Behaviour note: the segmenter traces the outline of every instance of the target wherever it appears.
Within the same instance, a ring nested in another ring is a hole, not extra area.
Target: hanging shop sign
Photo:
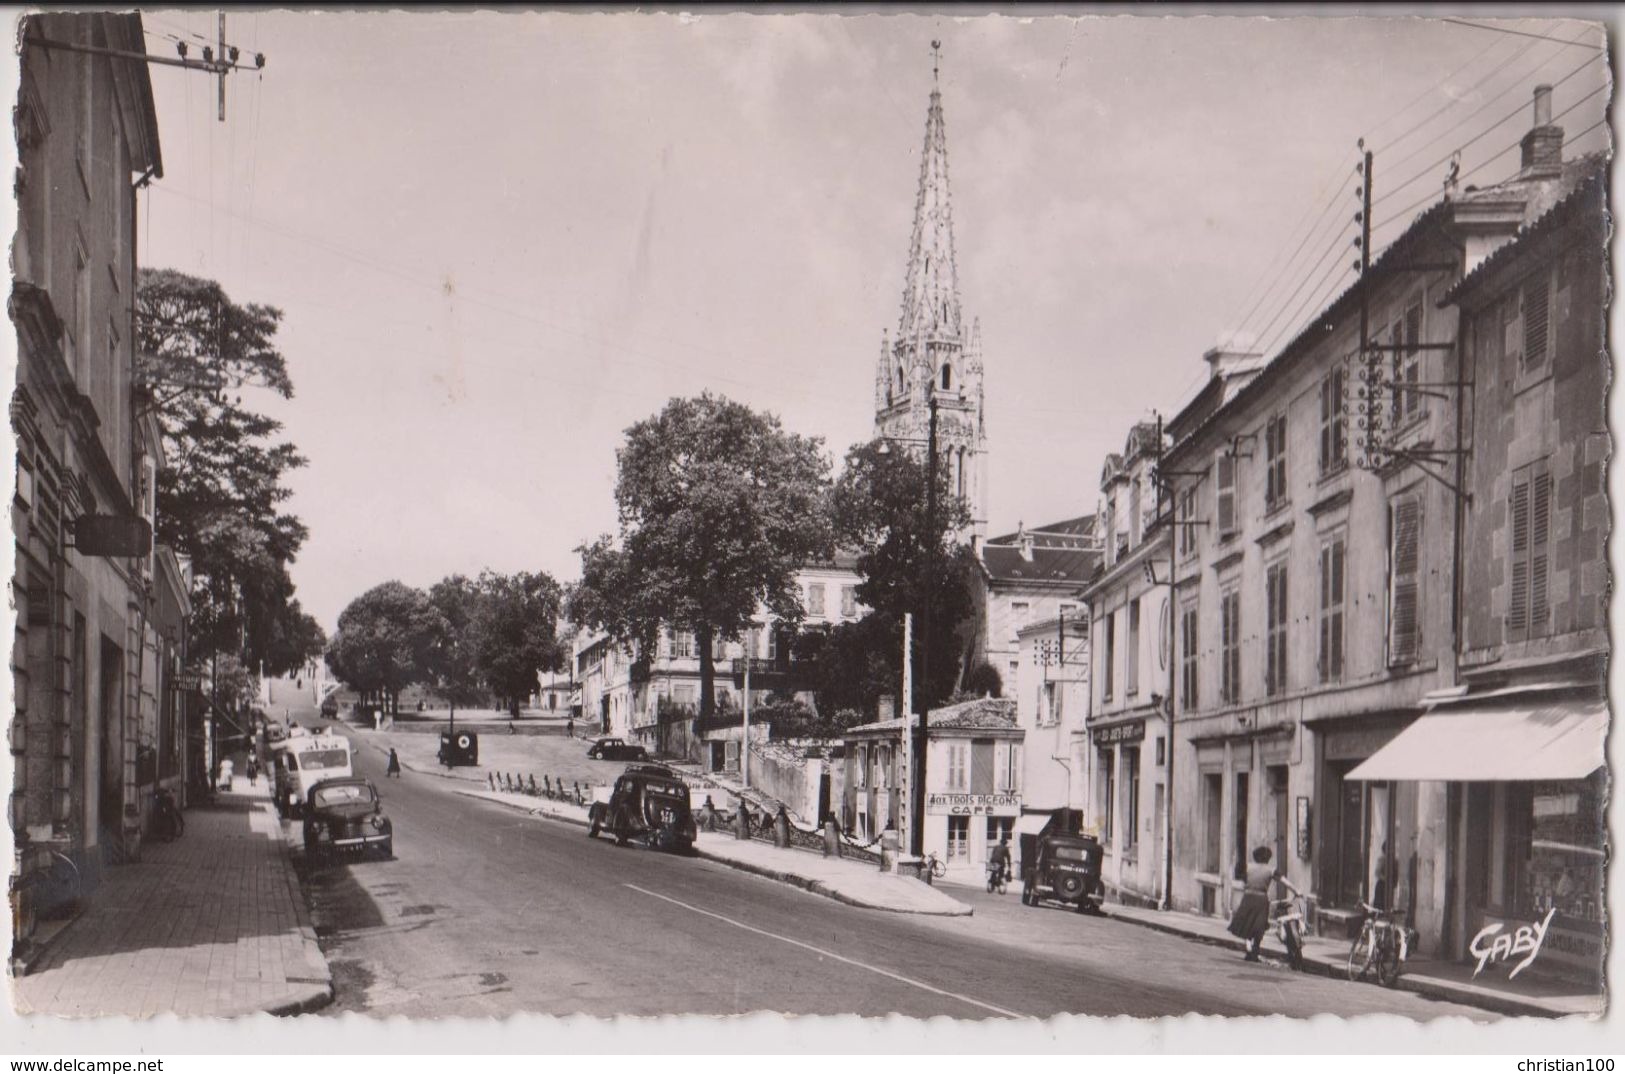
[[[928,815],[949,815],[1016,816],[1020,814],[1021,795],[1000,794],[932,793],[927,795],[926,811]]]
[[[1096,728],[1093,732],[1093,741],[1097,746],[1114,745],[1112,744],[1142,741],[1145,736],[1145,725],[1143,721],[1133,721],[1106,727]]]
[[[70,523],[74,539],[74,547],[81,555],[106,557],[143,557],[151,554],[153,541],[151,524],[144,518],[136,516],[84,515]]]

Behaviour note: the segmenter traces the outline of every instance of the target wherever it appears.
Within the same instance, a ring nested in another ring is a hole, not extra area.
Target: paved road
[[[950,889],[977,907],[970,918],[934,919],[857,909],[699,859],[678,858],[586,839],[583,829],[455,795],[447,781],[423,773],[385,782],[377,751],[360,749],[357,769],[378,781],[396,828],[396,860],[315,866],[307,873],[307,889],[338,990],[334,1013],[482,1016],[514,1012],[616,1014],[784,1012],[974,1018],[1084,1013],[1099,1015],[1394,1013],[1425,1019],[1451,1014],[1490,1019],[1483,1011],[1240,961],[1238,955],[1119,921],[1023,908],[1017,896]]]

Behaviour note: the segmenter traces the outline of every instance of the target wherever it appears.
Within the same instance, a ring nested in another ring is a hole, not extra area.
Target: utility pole
[[[1156,433],[1158,488],[1159,496],[1166,492],[1168,499],[1168,519],[1171,524],[1166,528],[1169,552],[1169,563],[1167,583],[1168,631],[1168,679],[1166,700],[1167,734],[1165,761],[1163,860],[1160,864],[1163,875],[1161,909],[1167,911],[1173,909],[1172,894],[1174,851],[1174,771],[1176,747],[1175,716],[1175,694],[1179,662],[1178,639],[1178,613],[1175,588],[1177,543],[1184,532],[1177,517],[1172,485],[1163,483],[1163,468],[1165,449],[1162,416],[1158,412]]]
[[[938,537],[935,531],[937,494],[936,486],[938,403],[933,384],[929,397],[926,533],[928,544],[924,563],[925,577],[921,592],[921,619],[920,680],[921,708],[919,726],[914,730],[912,842],[912,851],[915,857],[924,856],[924,832],[930,680],[929,667],[933,620],[931,601],[938,555]]]
[[[750,682],[751,666],[755,658],[756,638],[754,629],[747,629],[746,634],[747,641],[743,685],[742,709],[743,715],[743,731],[740,750],[740,758],[742,785],[744,789],[749,789],[749,743],[750,723],[749,719],[750,709]]]
[[[902,682],[903,712],[903,730],[902,739],[904,754],[903,770],[908,781],[905,793],[900,798],[899,831],[913,832],[912,818],[914,813],[912,802],[914,779],[911,712],[913,707],[911,672],[912,642],[912,614],[905,612],[903,618]]]

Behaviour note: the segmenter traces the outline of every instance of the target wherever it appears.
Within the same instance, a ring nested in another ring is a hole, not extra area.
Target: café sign
[[[1019,795],[1002,794],[933,793],[927,795],[926,811],[928,815],[983,816],[1016,816],[1020,814],[1021,799]]]
[[[1096,745],[1110,745],[1120,743],[1143,741],[1145,734],[1145,725],[1143,721],[1133,721],[1112,726],[1096,728],[1093,732],[1093,740]]]

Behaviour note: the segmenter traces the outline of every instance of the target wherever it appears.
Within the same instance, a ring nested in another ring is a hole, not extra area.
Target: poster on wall
[[[1311,824],[1310,801],[1307,796],[1299,796],[1296,800],[1296,825],[1295,832],[1296,853],[1301,860],[1308,861],[1311,857]]]

